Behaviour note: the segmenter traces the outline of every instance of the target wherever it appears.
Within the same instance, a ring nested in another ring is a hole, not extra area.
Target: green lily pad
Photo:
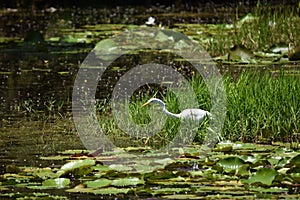
[[[188,188],[162,188],[158,189],[155,189],[151,191],[152,195],[162,195],[162,194],[166,195],[171,194],[182,193],[189,192],[190,189]]]
[[[89,173],[93,170],[88,168],[92,166],[97,162],[95,160],[87,159],[85,160],[78,160],[72,161],[62,166],[60,170],[57,173],[58,176],[60,176],[64,174],[70,173],[70,172],[74,174],[75,175],[84,175]]]
[[[216,146],[213,150],[217,152],[230,152],[232,149],[232,143],[231,143],[223,142],[225,143],[220,143],[216,145]]]
[[[142,174],[142,173],[146,173],[154,171],[157,167],[148,165],[144,165],[138,164],[136,165],[135,165],[134,169],[138,172]]]
[[[247,163],[251,163],[252,165],[252,166],[258,163],[259,160],[260,162],[261,156],[258,154],[253,154],[252,156],[248,156],[244,155],[239,157]]]
[[[97,43],[94,49],[95,53],[96,56],[103,60],[108,61],[106,60],[111,60],[118,57],[118,56],[121,52],[118,47],[118,46],[114,40],[112,39],[106,39]]]
[[[89,181],[85,182],[86,186],[89,188],[98,188],[105,187],[109,186],[112,182],[112,180],[107,179],[103,178],[102,179],[98,179],[93,181]]]
[[[89,153],[89,151],[80,149],[72,149],[74,150],[70,150],[60,151],[57,153],[65,155],[79,154],[82,153],[80,154]]]
[[[70,171],[77,168],[85,167],[89,167],[95,165],[95,160],[85,159],[87,160],[78,160],[72,161],[62,166],[60,170],[65,171]]]
[[[300,167],[300,154],[297,155],[290,160],[290,163],[293,165],[299,165]]]
[[[37,186],[37,185],[32,186],[31,184],[31,186],[27,186],[28,189],[59,189],[64,188],[68,186],[69,186],[70,182],[70,179],[66,178],[58,178],[54,179],[48,179],[42,182],[42,185]]]
[[[237,143],[233,143],[232,148],[233,146],[233,150],[237,150],[242,149],[244,150],[245,149],[249,150],[257,148],[256,147],[256,145],[254,144],[247,143],[235,142]]]
[[[110,166],[105,165],[101,165],[97,164],[97,165],[92,167],[92,168],[94,171],[105,172],[112,170],[112,169],[108,167]]]
[[[40,159],[43,160],[66,160],[70,157],[68,156],[56,155],[58,156],[49,156],[45,157],[41,156]]]
[[[42,179],[52,178],[56,177],[56,175],[52,170],[51,168],[43,168],[39,169],[36,169],[33,173],[33,175]]]
[[[154,39],[160,42],[165,42],[170,40],[169,37],[170,36],[168,36],[161,31],[159,31],[155,37]]]
[[[126,194],[130,191],[130,189],[124,188],[118,188],[108,187],[110,188],[105,188],[94,190],[92,192],[93,194],[98,195],[111,195]]]
[[[125,186],[135,186],[140,184],[144,184],[144,180],[139,179],[139,178],[134,177],[132,178],[128,178],[116,179],[112,181],[111,185],[116,186],[124,187]]]
[[[226,157],[228,158],[221,159],[221,160],[217,162],[217,166],[221,167],[226,173],[237,172],[239,168],[240,168],[245,165],[245,163],[241,158],[235,157]]]
[[[88,188],[80,187],[77,187],[70,189],[64,191],[71,193],[92,193],[94,190],[94,188]]]
[[[292,167],[288,170],[287,171],[286,173],[288,174],[295,173],[300,173],[300,166],[296,166],[298,165]]]
[[[300,173],[293,173],[289,174],[292,179],[297,183],[300,183]]]
[[[129,166],[127,166],[120,164],[112,164],[108,166],[110,167],[108,168],[118,171],[131,171],[133,168]]]
[[[58,189],[66,187],[70,184],[70,179],[66,178],[58,178],[54,179],[48,179],[44,181],[43,181],[42,185],[49,188],[56,188]]]
[[[252,184],[255,183],[259,183],[270,186],[278,173],[274,169],[270,168],[259,168],[256,173],[249,177],[249,179],[244,181],[244,183]]]

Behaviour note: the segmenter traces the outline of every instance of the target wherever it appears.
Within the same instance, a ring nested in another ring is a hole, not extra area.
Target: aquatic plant
[[[222,134],[225,138],[235,141],[239,140],[247,142],[266,142],[277,141],[294,142],[300,140],[298,135],[300,126],[300,113],[298,108],[300,107],[300,98],[298,94],[300,93],[300,81],[298,77],[290,75],[286,77],[283,71],[276,75],[268,73],[250,72],[243,72],[236,79],[229,75],[224,75],[224,86],[226,90],[227,98],[227,110],[224,128]],[[193,77],[191,82],[199,102],[199,107],[210,111],[210,97],[204,81],[199,78]],[[142,99],[136,99],[131,102],[130,107],[132,116],[132,120],[136,123],[141,125],[150,122],[150,119],[145,108],[140,107],[145,101],[151,97],[145,97]],[[159,138],[153,137],[154,142],[163,138],[166,142],[174,136],[178,128],[179,121],[168,117],[164,127],[159,134]],[[101,117],[100,123],[110,134],[117,133],[121,134],[111,117],[106,114]],[[167,92],[164,98],[168,109],[175,113],[179,113],[178,102],[175,95],[171,92]],[[201,125],[196,137],[196,141],[202,141],[206,133],[203,130],[203,126],[208,126],[207,122]],[[163,110],[160,110],[163,116]]]

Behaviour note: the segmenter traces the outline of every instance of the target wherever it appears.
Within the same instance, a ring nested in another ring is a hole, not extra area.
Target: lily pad
[[[42,169],[38,169],[33,172],[33,175],[42,179],[53,178],[57,175],[52,171],[52,169],[50,168],[40,168]]]
[[[300,167],[300,154],[298,155],[297,155],[290,160],[290,163],[294,165],[299,165]]]
[[[66,178],[57,178],[55,179],[48,179],[42,182],[42,185],[36,186],[38,185],[31,186],[27,186],[28,189],[61,189],[66,187],[69,186],[70,182],[70,179]]]
[[[89,188],[98,188],[105,187],[109,186],[112,182],[112,180],[107,179],[103,178],[102,179],[98,179],[94,181],[89,181],[85,182],[86,186]]]
[[[70,172],[74,174],[75,175],[82,175],[90,173],[92,170],[93,169],[88,170],[88,168],[94,165],[95,165],[96,161],[95,160],[87,159],[85,160],[78,160],[72,161],[62,166],[60,170],[57,173],[58,176],[60,176],[64,174],[70,173]]]
[[[58,156],[49,156],[45,157],[41,156],[40,159],[43,160],[66,160],[70,157],[68,156],[56,155]]]
[[[245,165],[245,163],[241,158],[235,157],[229,157],[222,159],[218,162],[217,161],[217,166],[221,167],[226,173],[237,172],[239,168],[240,168]]]
[[[70,184],[70,179],[66,178],[58,178],[54,179],[48,179],[43,182],[42,185],[46,187],[52,188],[56,188],[58,189],[66,187]]]
[[[232,143],[222,142],[224,143],[221,143],[217,144],[215,148],[213,150],[217,152],[230,152],[232,149]]]
[[[131,171],[133,168],[129,166],[127,166],[120,164],[112,164],[108,166],[110,167],[108,168],[118,171]]]
[[[132,178],[128,178],[116,179],[112,181],[111,185],[116,186],[124,187],[125,186],[135,186],[140,184],[144,184],[144,181],[138,178],[134,177]]]
[[[119,188],[121,189],[117,188],[109,187],[110,188],[105,188],[94,190],[92,192],[93,194],[98,195],[111,195],[126,194],[130,191],[130,189],[124,188]]]
[[[118,57],[118,56],[121,52],[119,49],[118,45],[116,43],[113,39],[106,39],[97,43],[94,50],[97,57],[101,59],[106,61],[113,60],[113,59]]]
[[[244,183],[252,184],[255,183],[260,183],[264,185],[270,186],[278,173],[274,169],[270,168],[259,168],[256,173],[249,177],[249,179],[244,181]]]

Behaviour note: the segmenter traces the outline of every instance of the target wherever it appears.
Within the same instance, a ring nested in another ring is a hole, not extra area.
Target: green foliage
[[[261,74],[247,72],[249,73],[242,73],[237,79],[233,81],[228,77],[224,79],[227,97],[227,118],[225,121],[223,134],[229,139],[234,140],[250,141],[273,140],[290,141],[290,139],[294,138],[293,135],[299,132],[300,124],[300,113],[298,108],[300,107],[300,86],[300,79],[296,76],[286,76],[282,73],[273,76],[267,73]]]
[[[300,107],[300,79],[296,76],[287,76],[282,72],[275,74],[252,72],[243,72],[235,79],[230,75],[224,75],[223,81],[226,92],[227,102],[227,110],[224,128],[222,134],[227,139],[235,141],[253,142],[262,141],[266,142],[275,141],[294,142],[299,143],[297,136],[300,128],[300,113],[298,108]],[[130,140],[130,144],[141,145],[144,143],[148,145],[160,145],[168,143],[177,132],[180,122],[179,120],[170,118],[165,115],[159,106],[157,112],[166,117],[166,122],[162,130],[155,136],[151,138],[136,138],[136,144]],[[149,123],[152,120],[148,114],[148,109],[140,106],[144,103],[151,97],[146,95],[141,98],[133,99],[129,106],[131,114],[131,120],[135,123],[141,125]],[[191,78],[191,84],[197,97],[200,108],[209,111],[211,106],[210,97],[208,90],[204,81],[198,77]],[[100,125],[105,131],[110,133],[109,137],[117,138],[119,136],[124,136],[113,119],[104,112],[101,116]],[[175,95],[170,91],[163,94],[155,94],[166,102],[168,110],[175,113],[179,113],[179,103]],[[204,139],[206,132],[206,128],[209,123],[209,119],[199,126],[196,137],[196,141],[200,142]]]
[[[225,50],[231,47],[235,44],[242,44],[253,51],[264,51],[269,50],[272,46],[276,46],[281,44],[295,46],[299,45],[300,38],[298,33],[300,29],[299,16],[298,18],[299,8],[292,6],[272,7],[269,5],[265,5],[257,4],[257,8],[254,8],[253,13],[249,13],[245,16],[241,16],[238,6],[236,10],[236,15],[232,17],[233,24],[231,25],[222,24],[217,26],[211,30],[212,37],[208,41],[208,46],[206,40],[203,44],[212,56],[221,55],[225,54]]]
[[[261,183],[261,184],[270,186],[275,178],[277,174],[276,170],[269,168],[259,168],[256,173],[249,177],[249,179],[245,180],[244,183],[251,184],[257,183]]]

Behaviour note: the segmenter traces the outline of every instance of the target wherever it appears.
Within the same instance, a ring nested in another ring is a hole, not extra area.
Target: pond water
[[[187,7],[184,14],[178,16],[178,8],[158,6],[151,8],[142,8],[138,10],[132,8],[98,9],[62,9],[55,12],[37,11],[19,10],[15,12],[10,10],[0,10],[8,24],[0,24],[0,29],[2,33],[0,40],[0,150],[0,164],[2,168],[0,174],[4,173],[6,165],[42,167],[59,166],[65,163],[61,160],[44,160],[39,158],[52,155],[71,149],[85,149],[78,136],[72,120],[72,110],[71,106],[73,85],[80,65],[93,48],[97,42],[127,29],[132,29],[144,24],[152,14],[156,14],[157,20],[162,24],[183,32],[192,37],[194,26],[188,27],[180,24],[229,23],[232,16],[232,8],[219,6],[214,7],[215,12],[210,12],[210,6],[201,8]],[[231,62],[227,60],[223,62],[215,62],[221,73],[231,73],[235,76],[245,70],[253,70],[253,65],[256,65],[255,71],[267,71],[277,73],[283,69],[294,74],[299,74],[299,62],[295,61],[260,63],[259,68],[255,63]],[[110,96],[112,86],[116,83],[116,78],[121,76],[133,66],[147,61],[135,61],[141,58],[132,55],[117,62],[106,75],[106,79],[97,86],[101,87],[96,96],[98,102]],[[244,7],[238,12],[241,16],[252,9]],[[191,70],[182,70],[186,75],[190,75]],[[58,190],[52,194],[66,194]],[[19,22],[26,19],[28,23]],[[156,59],[165,62],[164,58]],[[10,30],[15,30],[12,35]],[[83,38],[85,42],[80,42]]]

